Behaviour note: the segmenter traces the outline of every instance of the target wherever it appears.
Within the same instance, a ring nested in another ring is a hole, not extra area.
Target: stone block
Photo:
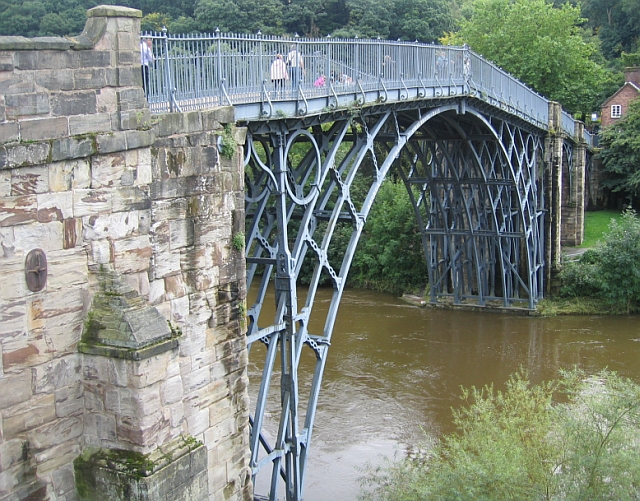
[[[78,236],[81,235],[82,229],[82,221],[79,219],[72,218],[63,220],[64,227],[63,244],[63,249],[73,249],[78,243]]]
[[[7,226],[14,226],[33,222],[37,221],[37,199],[35,195],[18,196],[6,197],[0,199],[0,227]]]
[[[188,318],[189,314],[189,296],[184,296],[170,300],[171,310],[171,316],[172,320],[178,323],[182,323]]]
[[[102,135],[98,135],[96,138],[97,149],[99,153],[104,154],[125,151],[127,148],[125,132],[113,132],[113,133]]]
[[[92,241],[105,239],[109,237],[112,239],[120,239],[132,236],[138,232],[138,216],[137,212],[130,213],[124,212],[102,214],[83,218],[83,238],[88,241]]]
[[[153,127],[158,137],[167,137],[180,132],[184,129],[183,123],[184,119],[184,114],[180,113],[166,113],[158,117],[158,123]]]
[[[5,96],[5,111],[8,119],[19,118],[27,116],[40,115],[48,115],[50,111],[49,95],[45,93],[37,93],[33,92],[22,94],[9,94]]]
[[[194,224],[192,219],[175,219],[169,221],[170,233],[170,248],[173,250],[193,245],[194,239]]]
[[[118,111],[123,112],[132,110],[137,111],[147,107],[147,103],[145,98],[144,91],[140,88],[130,88],[116,91],[116,94],[118,106]]]
[[[126,166],[125,161],[125,156],[124,152],[115,153],[95,156],[91,160],[91,176],[92,182],[91,186],[95,189],[103,187],[117,186],[121,185],[120,180],[124,172]]]
[[[0,258],[4,258],[6,259],[14,257],[16,252],[13,229],[11,228],[4,228],[0,227]]]
[[[107,190],[79,189],[74,191],[74,216],[79,217],[88,216],[111,211],[111,193]]]
[[[8,122],[0,122],[0,144],[6,143],[15,142],[19,140],[19,129],[17,121],[12,121]]]
[[[13,54],[9,52],[5,52],[3,51],[0,55],[0,72],[12,72],[14,69],[14,63]]]
[[[56,118],[40,118],[20,121],[20,131],[22,140],[27,141],[39,141],[63,137],[68,135],[68,121],[67,117],[58,117]]]
[[[187,202],[186,198],[174,198],[176,199],[160,200],[154,201],[151,206],[152,215],[153,221],[164,221],[172,219],[185,219],[187,216]]]
[[[56,192],[44,193],[36,195],[38,211],[38,222],[62,221],[73,217],[73,196],[71,192]]]
[[[84,397],[83,384],[81,381],[72,385],[58,389],[55,393],[55,399],[56,415],[58,418],[62,418],[70,416],[81,415],[84,411]]]
[[[205,130],[215,130],[220,128],[220,124],[235,124],[235,111],[233,106],[224,106],[208,111],[202,111],[203,118],[202,119]]]
[[[94,154],[96,151],[93,140],[90,138],[75,139],[77,138],[64,138],[52,141],[51,158],[54,162],[62,160],[84,158],[88,157]]]
[[[154,359],[147,359],[136,362],[132,365],[132,371],[130,387],[141,388],[156,384],[166,379],[169,368],[172,362],[178,355],[176,350],[162,353]]]
[[[79,66],[83,68],[91,67],[96,68],[102,68],[110,66],[112,63],[112,55],[111,51],[89,50],[91,51],[79,51],[78,56]]]
[[[96,97],[97,113],[103,113],[108,114],[113,113],[117,111],[117,97],[116,95],[117,89],[113,88],[105,88],[101,89],[96,89]]]
[[[151,204],[146,191],[141,189],[138,187],[121,187],[113,191],[113,212],[145,210],[150,208]]]
[[[56,419],[55,410],[55,398],[53,394],[36,396],[28,401],[10,407],[2,411],[3,423],[3,432],[5,440],[10,440],[19,436],[23,433],[47,423],[50,423]]]
[[[60,468],[70,464],[81,453],[80,440],[76,438],[62,443],[58,445],[34,453],[34,459],[38,466],[38,474],[44,477]]]
[[[35,70],[50,69],[59,70],[64,69],[77,68],[78,64],[78,58],[77,53],[71,51],[65,50],[60,51],[56,50],[37,50],[35,51],[17,51],[14,57],[16,69],[25,70]]]
[[[171,299],[186,296],[188,292],[186,285],[182,279],[181,275],[178,274],[165,277],[165,284],[166,298]]]
[[[84,431],[85,439],[88,445],[102,446],[103,441],[114,442],[117,440],[116,420],[115,416],[93,412],[85,412]]]
[[[110,358],[98,356],[86,355],[85,353],[84,357],[83,374],[84,379],[98,381],[111,385],[124,388],[130,385],[130,377],[133,373],[134,368],[136,363],[118,358]]]
[[[10,372],[4,375],[0,380],[0,410],[5,409],[20,403],[28,401],[33,396],[32,374],[30,369],[26,369],[14,373]],[[0,455],[0,462],[2,461]]]
[[[126,284],[128,285],[142,296],[148,297],[149,292],[150,288],[148,274],[147,272],[142,272],[138,273],[126,274],[123,278]]]
[[[52,114],[55,116],[61,116],[68,117],[74,115],[89,115],[97,113],[97,103],[95,91],[79,91],[75,92],[54,93],[51,97],[51,101]]]
[[[24,462],[28,460],[28,452],[27,443],[22,439],[13,439],[0,444],[0,473],[8,470],[19,463]],[[1,487],[0,492],[2,492]]]
[[[111,130],[111,116],[107,113],[96,113],[91,115],[69,116],[69,133],[73,136],[78,135],[104,133]]]
[[[124,273],[129,273],[146,271],[150,268],[152,252],[151,243],[148,235],[141,235],[118,240],[113,242],[114,260],[114,265],[117,272]]]
[[[75,86],[75,88],[79,90],[92,89],[100,89],[107,86],[106,75],[105,69],[101,68],[80,68],[73,71]]]
[[[29,167],[14,169],[11,172],[12,195],[16,196],[23,195],[30,195],[38,193],[44,193],[49,191],[49,176],[46,166],[38,166],[36,167]]]
[[[100,265],[110,263],[112,260],[112,251],[111,242],[107,240],[100,241],[94,241],[89,243],[90,247],[90,264],[96,264]]]
[[[141,86],[141,76],[139,63],[131,66],[120,66],[115,69],[116,85],[121,87],[128,86]],[[139,60],[139,53],[130,53],[128,56],[132,55],[135,59]]]
[[[90,187],[90,180],[89,176],[90,170],[88,160],[70,160],[72,161],[56,162],[48,165],[49,181],[49,190],[52,192],[61,192],[68,191],[72,189],[85,189]]]
[[[155,141],[155,133],[151,130],[137,130],[133,131],[126,131],[127,145],[127,149],[134,149],[147,147],[153,145]]]
[[[183,395],[183,383],[180,374],[167,379],[161,384],[162,406],[171,405],[182,401]]]
[[[54,359],[46,363],[33,367],[34,390],[36,394],[41,393],[53,393],[63,388],[75,385],[80,381],[81,371],[80,358],[75,354],[63,357]]]
[[[150,126],[151,120],[150,112],[148,108],[138,109],[117,112],[117,122],[119,130],[128,130],[145,128]]]
[[[51,70],[41,70],[34,73],[35,83],[40,87],[42,87],[50,91],[69,91],[74,89],[74,85],[72,72],[68,71],[62,71],[58,68]]]
[[[50,423],[45,424],[33,430],[28,434],[30,447],[37,451],[41,451],[58,446],[68,441],[81,437],[83,429],[82,416],[78,416],[58,419]]]
[[[16,144],[6,145],[0,153],[0,168],[11,168],[43,164],[47,162],[50,152],[50,145],[47,141],[43,143],[21,144]]]
[[[11,170],[0,170],[0,197],[6,197],[11,196]]]
[[[25,254],[32,249],[37,248],[45,249],[48,252],[55,250],[63,250],[63,223],[59,221],[52,221],[48,223],[38,223],[23,225],[18,225],[14,230],[15,246],[24,250]]]
[[[149,289],[148,300],[150,304],[155,305],[166,300],[164,285],[164,279],[152,280],[149,285]]]
[[[69,495],[68,501],[77,499],[75,495],[76,488],[75,487],[75,478],[72,464],[68,464],[58,469],[52,473],[51,477],[53,488],[57,500],[62,499],[66,501],[65,494]]]

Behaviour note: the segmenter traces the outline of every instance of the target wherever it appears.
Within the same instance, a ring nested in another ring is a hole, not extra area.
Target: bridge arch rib
[[[282,487],[288,500],[301,499],[318,397],[338,307],[358,241],[375,198],[388,173],[392,171],[407,187],[421,231],[429,272],[430,300],[485,305],[497,300],[503,307],[522,302],[532,309],[542,292],[544,200],[542,196],[542,132],[523,122],[519,124],[475,106],[474,100],[442,100],[435,107],[385,106],[338,111],[327,115],[250,123],[246,154],[247,284],[257,296],[248,310],[247,343],[255,359],[253,345],[260,341],[259,355],[264,357],[261,380],[252,421],[250,444],[254,484],[258,474],[269,476],[269,499],[276,499]],[[324,283],[332,284],[333,294],[323,326],[313,333],[310,324],[316,290]],[[275,300],[275,315],[266,319],[262,309],[271,283]],[[304,350],[313,353],[314,367],[307,376],[299,373]],[[266,417],[274,392],[280,414],[275,429]],[[299,284],[300,271],[312,262],[314,271],[307,287]],[[336,252],[336,236],[349,237],[346,246]],[[280,392],[270,391],[278,381]],[[301,395],[302,380],[307,393]]]

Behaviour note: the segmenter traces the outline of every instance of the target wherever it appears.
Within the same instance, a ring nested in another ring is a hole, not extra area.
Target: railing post
[[[167,30],[166,26],[163,26],[162,31],[164,48],[165,64],[165,74],[166,98],[168,102],[169,106],[169,111],[172,112],[174,111],[174,92],[171,75],[170,66],[169,50]]]
[[[354,66],[354,70],[356,74],[356,85],[359,85],[360,78],[359,59],[359,46],[358,37],[356,34],[355,37],[356,42],[354,45],[355,49]]]
[[[218,27],[216,27],[215,32],[217,40],[217,52],[216,56],[217,68],[217,79],[219,83],[218,86],[218,93],[219,105],[222,105],[223,101],[222,78],[222,72],[221,49],[221,35],[220,31]]]

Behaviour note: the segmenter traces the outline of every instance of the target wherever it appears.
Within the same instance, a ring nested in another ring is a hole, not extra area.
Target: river
[[[305,501],[351,501],[357,498],[364,463],[378,464],[385,457],[404,454],[413,445],[453,430],[451,408],[458,405],[461,386],[481,386],[492,383],[501,390],[509,376],[521,367],[527,369],[533,382],[556,378],[560,369],[577,366],[592,374],[606,367],[640,382],[640,338],[639,317],[563,316],[548,318],[526,317],[503,313],[442,310],[415,307],[389,294],[353,289],[344,293],[335,328],[319,401],[308,465],[304,496]],[[320,289],[315,307],[326,311],[331,291]],[[259,379],[257,368],[250,364],[250,378],[253,389]],[[265,350],[253,348],[250,361],[263,358]],[[259,481],[255,492],[264,492],[265,486]]]

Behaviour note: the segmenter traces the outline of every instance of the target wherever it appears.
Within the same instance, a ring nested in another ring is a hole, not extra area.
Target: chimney
[[[635,66],[631,67],[628,67],[624,69],[625,77],[625,82],[629,82],[633,83],[637,86],[640,86],[640,66]]]

